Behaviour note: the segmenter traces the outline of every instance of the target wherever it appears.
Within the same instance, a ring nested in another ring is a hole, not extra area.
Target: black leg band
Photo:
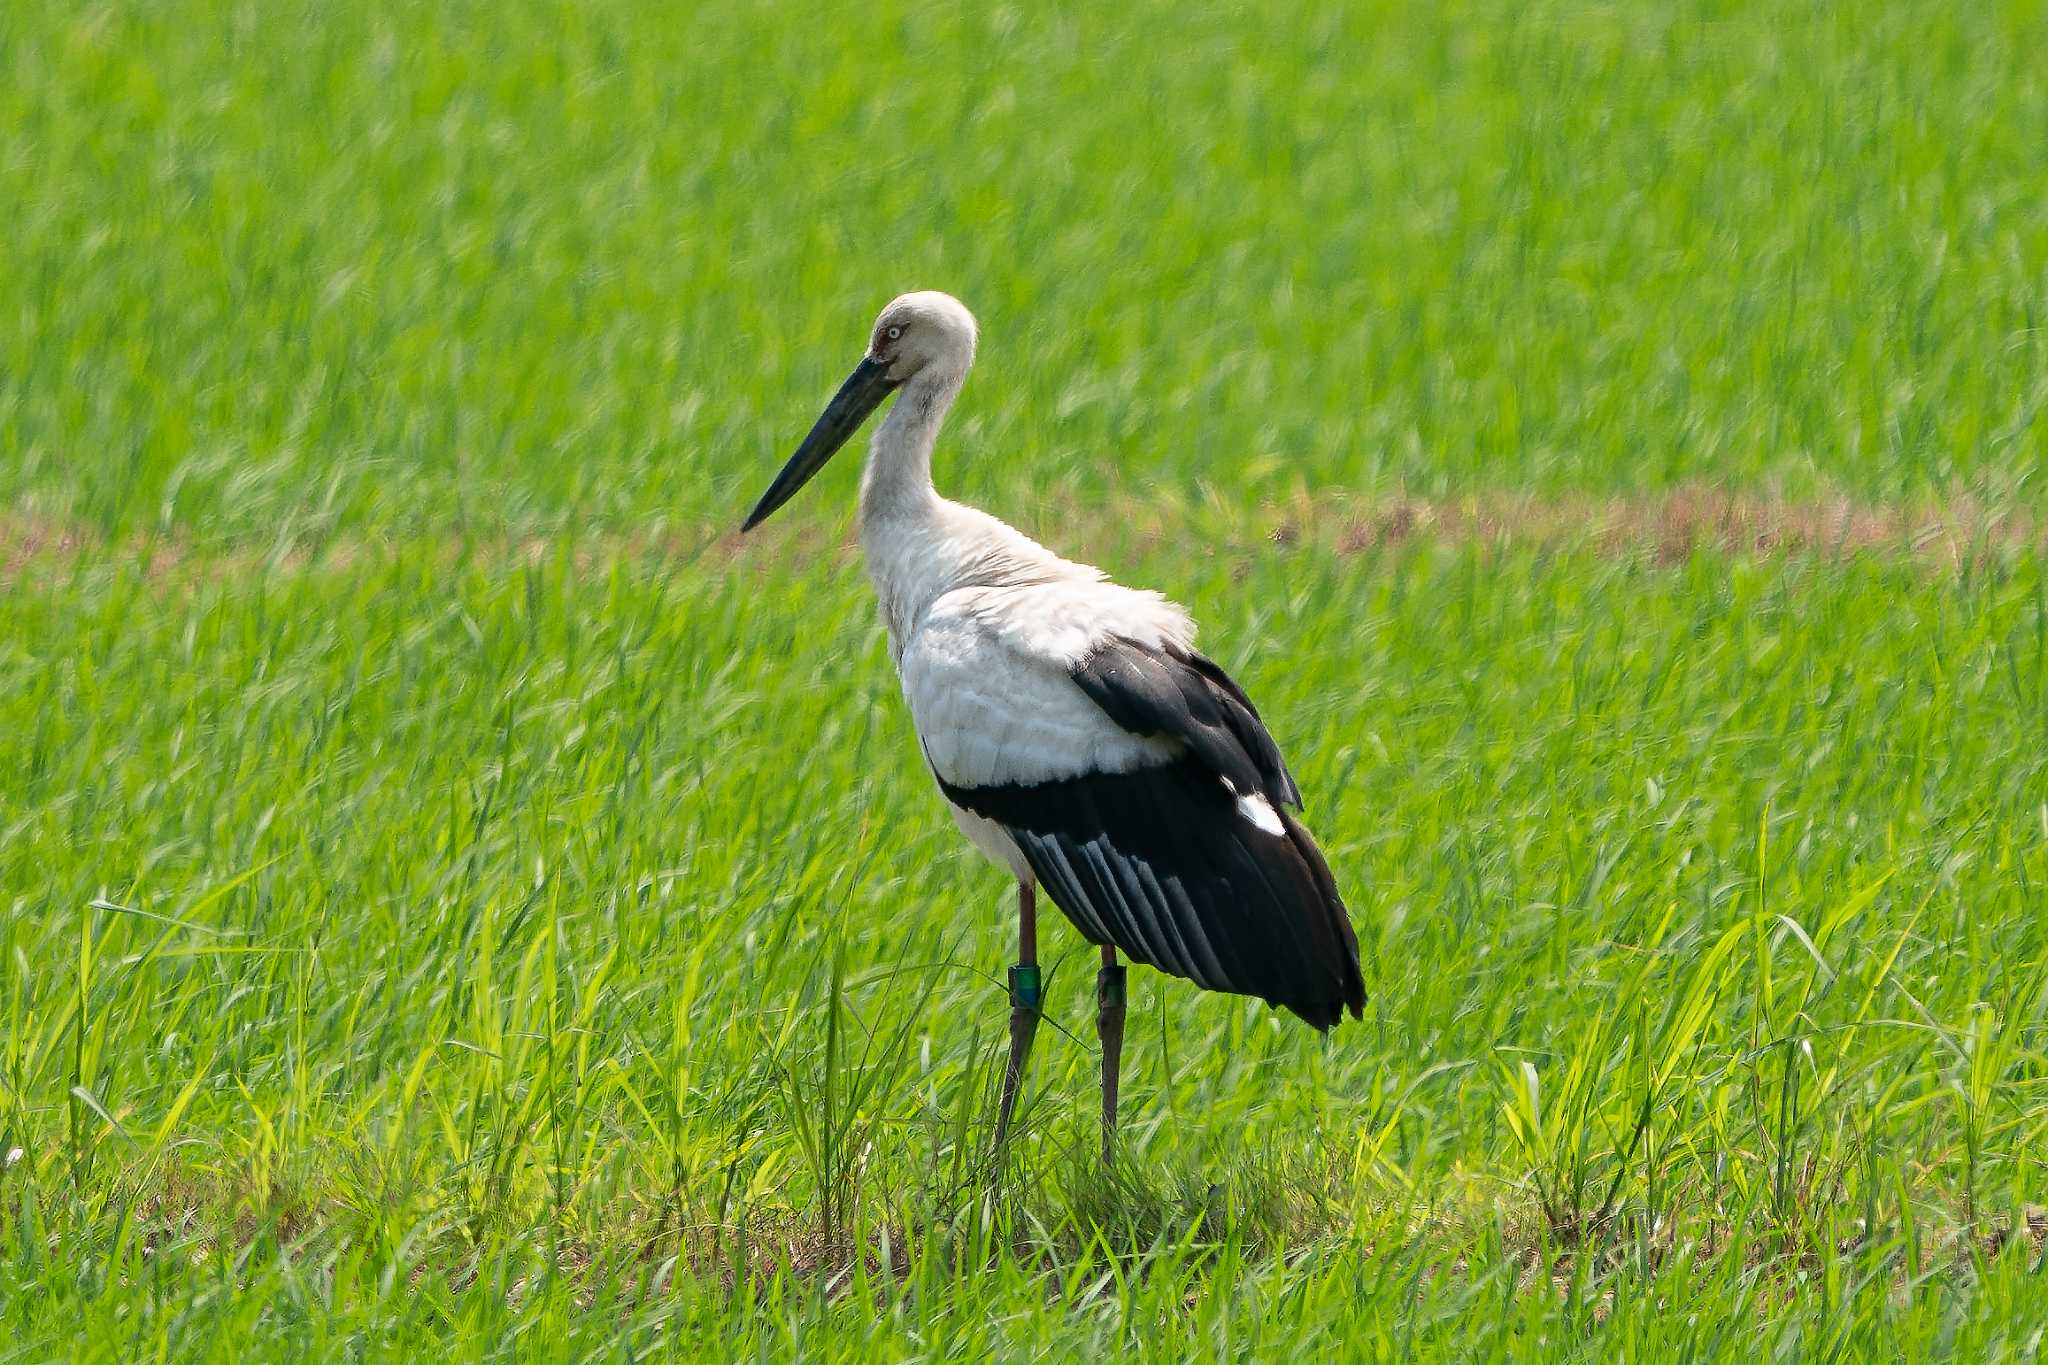
[[[1126,969],[1119,965],[1100,968],[1098,975],[1098,1007],[1105,1009],[1122,1009],[1126,1003]]]

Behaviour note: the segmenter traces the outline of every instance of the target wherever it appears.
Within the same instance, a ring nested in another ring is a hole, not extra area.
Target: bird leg
[[[1042,1009],[1041,979],[1036,959],[1035,893],[1033,883],[1019,882],[1019,962],[1008,972],[1011,1003],[1009,1058],[1003,1081],[995,1139],[996,1150],[1000,1153],[1006,1140],[1027,1058]]]
[[[1126,969],[1118,964],[1116,948],[1106,945],[1102,949],[1102,966],[1097,974],[1098,1028],[1102,1052],[1102,1160],[1105,1168],[1113,1168],[1120,1074],[1120,1060],[1126,1009]]]

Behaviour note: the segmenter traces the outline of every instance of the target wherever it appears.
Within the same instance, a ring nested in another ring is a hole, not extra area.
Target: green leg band
[[[1042,1010],[1042,985],[1039,967],[1034,964],[1016,964],[1009,969],[1009,990],[1011,1002],[1014,1008],[1030,1010],[1036,1012]]]

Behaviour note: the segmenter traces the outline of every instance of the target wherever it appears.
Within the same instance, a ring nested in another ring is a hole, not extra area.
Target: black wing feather
[[[1217,664],[1201,654],[1168,646],[1166,653],[1203,678],[1225,702],[1224,713],[1232,732],[1266,777],[1268,785],[1264,793],[1276,804],[1302,809],[1302,796],[1276,742],[1263,723],[1255,707],[1239,685]]]
[[[949,800],[1001,824],[1011,833],[1046,891],[1090,941],[1114,946],[1134,959],[1212,990],[1258,996],[1325,1030],[1349,1012],[1362,1013],[1364,994],[1353,930],[1322,857],[1290,812],[1282,812],[1283,834],[1268,834],[1242,817],[1235,798],[1193,754],[1163,766],[1026,785],[959,787],[940,781]]]
[[[1178,757],[1130,772],[1087,773],[1040,783],[958,787],[939,779],[949,800],[1003,826],[1016,841],[1041,885],[1088,939],[1208,989],[1258,996],[1326,1030],[1346,1012],[1362,1014],[1364,994],[1355,933],[1326,861],[1292,811],[1301,807],[1301,794],[1276,744],[1244,691],[1216,664],[1191,650],[1112,637],[1071,668],[1074,682],[1119,728],[1177,742]],[[1253,822],[1238,805],[1240,797],[1265,796],[1282,826],[1277,834]]]
[[[1074,681],[1114,723],[1135,734],[1168,737],[1182,742],[1207,767],[1241,795],[1263,794],[1275,805],[1301,806],[1300,792],[1276,744],[1242,689],[1212,660],[1177,646],[1148,647],[1126,637],[1112,636],[1072,668]]]

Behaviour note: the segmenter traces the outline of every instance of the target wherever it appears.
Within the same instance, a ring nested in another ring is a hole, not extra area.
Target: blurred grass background
[[[2048,369],[2040,306],[2048,257],[2048,12],[2036,4],[1493,4],[1228,7],[867,4],[800,13],[786,6],[70,4],[23,0],[0,18],[0,199],[13,206],[0,297],[0,495],[91,526],[173,526],[200,535],[339,524],[382,530],[730,516],[840,375],[877,307],[903,288],[946,287],[981,313],[987,341],[946,472],[964,494],[993,499],[1211,480],[1248,499],[1307,484],[1438,496],[1479,487],[1617,489],[1727,480],[1883,498],[1962,485],[2035,500]]]
[[[2048,244],[2048,14],[2033,4],[1131,7],[145,4],[20,3],[0,18],[0,828],[0,1358],[1190,1358],[2000,1358],[2039,1350],[2048,1212],[2048,601],[2039,544]],[[876,307],[904,287],[952,289],[983,318],[983,357],[940,455],[941,484],[1192,608],[1286,745],[1359,923],[1372,1006],[1323,1045],[1251,1004],[1135,978],[1122,1176],[1093,1171],[1088,965],[1053,927],[1052,1009],[1008,1178],[984,1164],[1009,941],[1006,887],[959,844],[921,767],[844,527],[851,457],[746,548],[710,540],[733,525],[849,364]],[[1876,534],[1713,534],[1727,497],[1816,526],[1843,505]]]

